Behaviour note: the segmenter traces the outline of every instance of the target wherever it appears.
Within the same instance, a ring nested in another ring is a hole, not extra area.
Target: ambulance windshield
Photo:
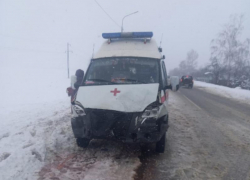
[[[84,85],[93,85],[122,84],[138,84],[159,83],[159,69],[158,60],[154,59],[145,58],[119,57],[121,58],[109,58],[94,60],[92,60],[91,64],[85,78]]]

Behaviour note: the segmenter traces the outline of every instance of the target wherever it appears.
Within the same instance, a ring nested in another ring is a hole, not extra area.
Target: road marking
[[[202,108],[198,106],[198,105],[188,98],[183,94],[182,94],[178,91],[185,99],[186,97],[186,101],[187,100],[196,107],[200,110],[202,110]]]

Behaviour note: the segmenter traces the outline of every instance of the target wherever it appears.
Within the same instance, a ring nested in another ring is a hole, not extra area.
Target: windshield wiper
[[[135,79],[123,79],[127,81],[128,81],[141,83],[146,84],[148,84],[146,82]]]
[[[117,84],[115,82],[107,81],[109,80],[99,79],[87,79],[87,81],[91,81],[100,82],[106,82],[114,84]]]

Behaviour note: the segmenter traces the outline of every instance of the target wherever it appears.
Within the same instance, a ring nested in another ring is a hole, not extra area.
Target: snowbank
[[[219,95],[225,97],[229,98],[242,102],[250,104],[250,92],[249,90],[245,90],[237,88],[231,88],[223,86],[216,85],[208,83],[197,81],[195,81],[194,86],[198,88],[201,88],[208,92]]]

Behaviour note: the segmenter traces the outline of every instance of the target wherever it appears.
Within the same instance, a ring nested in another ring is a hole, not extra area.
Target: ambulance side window
[[[162,68],[162,77],[163,83],[163,87],[167,86],[167,75],[164,61],[163,60],[161,64]]]

